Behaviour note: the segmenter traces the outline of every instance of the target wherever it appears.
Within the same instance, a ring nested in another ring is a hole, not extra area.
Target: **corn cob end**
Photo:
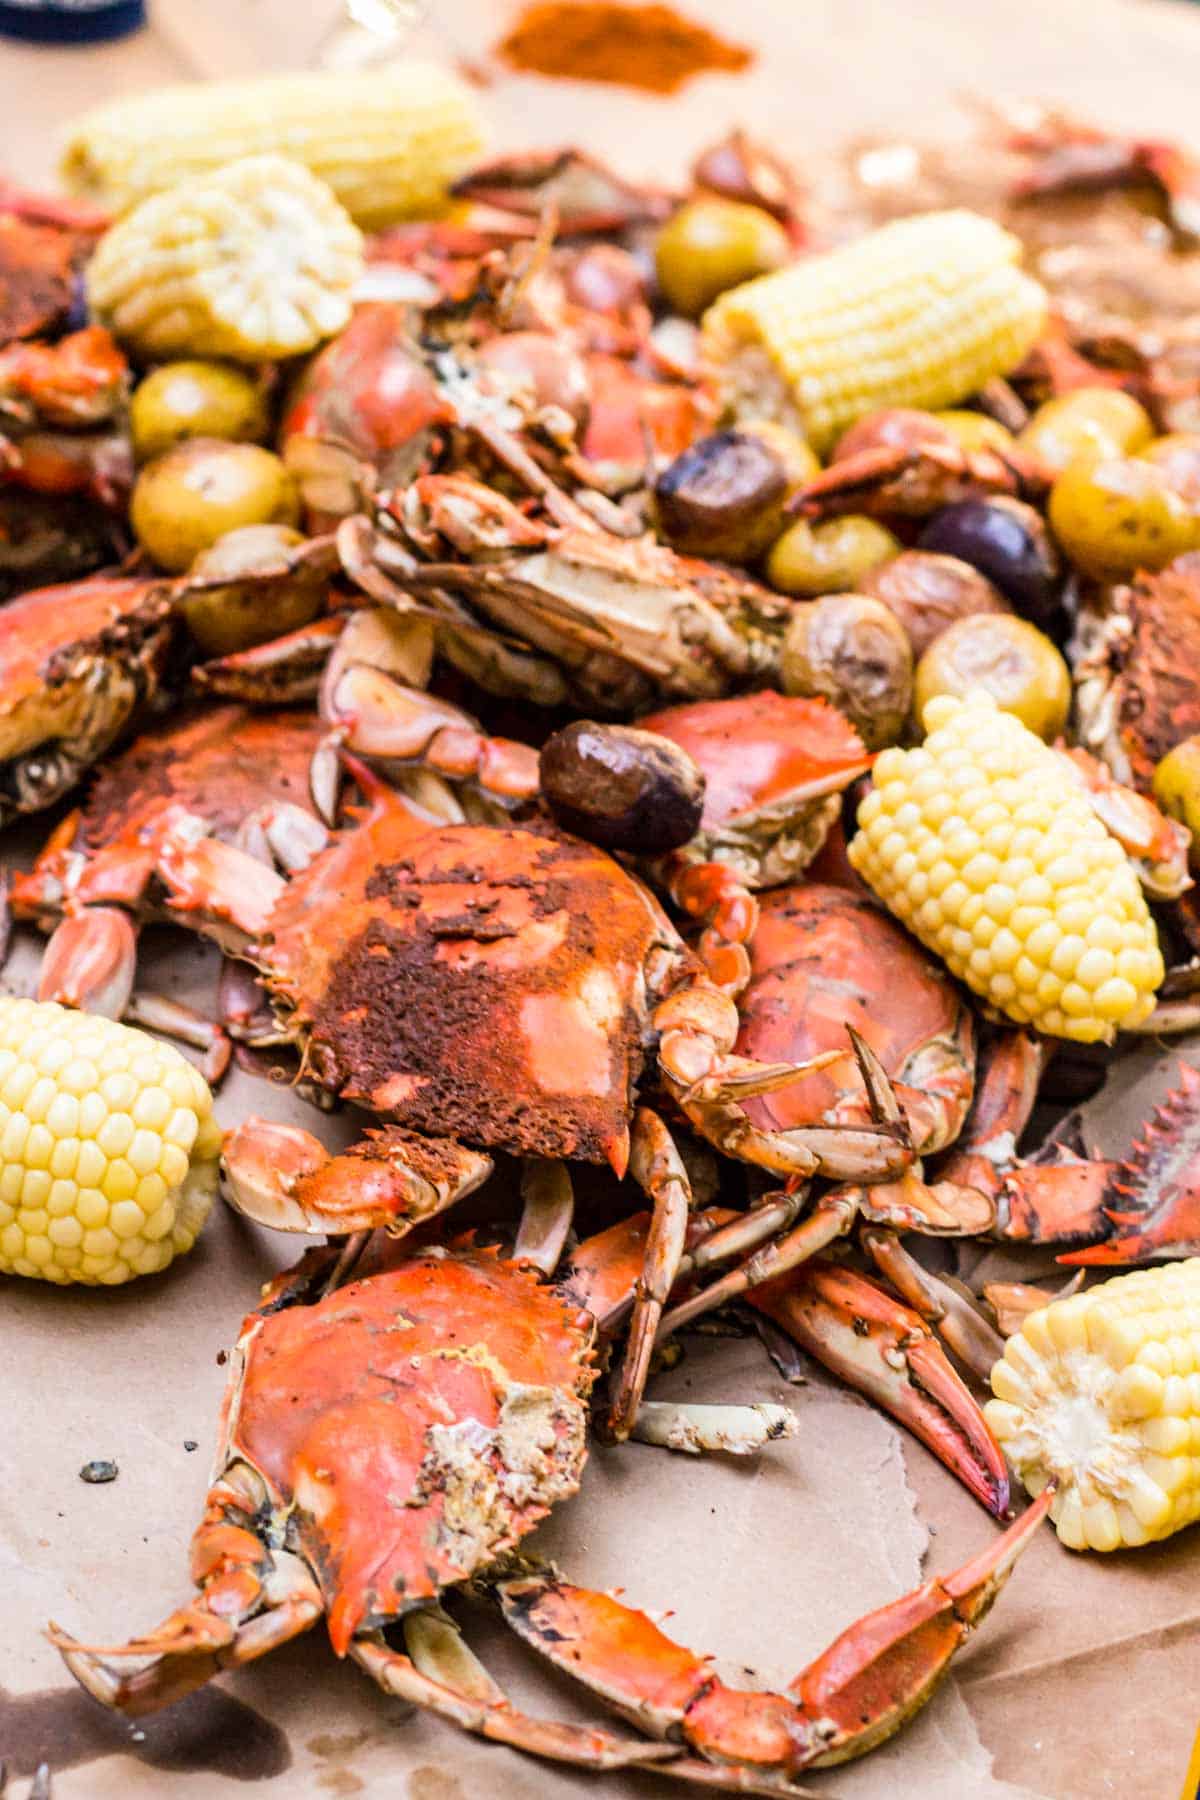
[[[193,1245],[217,1195],[220,1137],[208,1084],[177,1050],[138,1030],[52,1003],[0,996],[0,1271],[65,1284],[114,1285],[161,1270]]]
[[[1200,1258],[1127,1273],[1030,1315],[992,1370],[993,1399],[983,1409],[1009,1460],[1030,1494],[1039,1494],[1051,1478],[1058,1484],[1050,1515],[1062,1542],[1071,1548],[1110,1551],[1160,1539],[1200,1518]]]

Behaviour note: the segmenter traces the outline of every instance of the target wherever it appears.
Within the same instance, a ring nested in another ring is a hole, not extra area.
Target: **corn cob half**
[[[50,1003],[0,996],[0,1271],[59,1283],[116,1284],[164,1269],[176,1256],[192,1248],[216,1194],[220,1140],[208,1085],[178,1051],[138,1030]]]
[[[984,1411],[1016,1472],[1032,1495],[1053,1478],[1059,1487],[1050,1511],[1061,1541],[1071,1547],[1109,1551],[1162,1538],[1200,1518],[1200,1258],[1127,1273],[1033,1313],[1007,1345],[990,1378],[995,1397]]]
[[[412,62],[374,71],[288,74],[241,82],[199,84],[164,88],[94,109],[78,121],[68,138],[60,167],[68,187],[122,213],[147,197],[244,156],[275,152],[303,163],[332,189],[357,224],[373,230],[399,219],[432,216],[445,206],[449,187],[478,157],[484,142],[477,109],[467,87],[442,67]]]
[[[817,451],[824,451],[856,419],[882,407],[950,408],[1019,364],[1044,327],[1047,303],[1042,287],[1018,268],[1019,241],[995,222],[962,209],[899,219],[836,251],[817,255],[725,292],[704,315],[704,351],[726,399],[740,415],[765,412],[799,426]]]
[[[105,234],[85,272],[91,310],[122,341],[147,356],[221,356],[253,362],[303,353],[340,330],[350,318],[352,288],[362,268],[361,235],[330,190],[301,164],[278,155],[243,158],[142,202]]]
[[[984,1000],[1007,1017],[1053,1035],[1085,1041],[1111,1040],[1117,1027],[1139,1025],[1150,1013],[1165,970],[1155,931],[1134,867],[1047,746],[981,690],[963,700],[941,695],[925,707],[926,742],[915,750],[886,749],[875,761],[872,789],[861,804],[848,858],[893,913]]]

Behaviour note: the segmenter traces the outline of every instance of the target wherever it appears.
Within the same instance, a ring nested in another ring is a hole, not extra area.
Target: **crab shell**
[[[408,1255],[392,1268],[385,1266],[309,1305],[269,1302],[247,1319],[232,1359],[219,1464],[247,1463],[266,1483],[271,1511],[314,1574],[326,1604],[331,1641],[341,1655],[359,1630],[382,1625],[492,1562],[578,1486],[586,1451],[586,1398],[593,1381],[593,1320],[523,1268],[486,1251]]]
[[[666,709],[638,720],[639,727],[665,736],[689,753],[705,777],[705,798],[699,831],[680,853],[688,862],[720,861],[734,868],[749,886],[772,887],[795,878],[815,857],[840,809],[840,794],[874,761],[856,731],[828,701],[818,698],[790,697],[768,690],[740,697]]]
[[[99,578],[34,591],[8,603],[0,613],[0,819],[46,807],[72,786],[86,766],[103,754],[158,683],[171,632],[170,587],[155,579]]]
[[[751,981],[739,1003],[742,1025],[736,1048],[742,1054],[761,1060],[798,1060],[843,1046],[847,1024],[861,1034],[895,1083],[920,1153],[936,1150],[956,1137],[972,1098],[975,1055],[974,1019],[948,974],[872,902],[844,889],[816,884],[773,890],[760,898],[760,922],[751,949]],[[847,1105],[836,1064],[774,1093],[747,1101],[746,1111],[756,1123],[783,1130],[802,1119],[843,1118]]]
[[[68,892],[75,903],[140,905],[153,872],[161,838],[179,805],[206,822],[211,833],[227,843],[236,841],[249,815],[278,802],[313,814],[309,790],[309,766],[323,731],[315,715],[290,711],[256,712],[234,704],[208,708],[147,731],[100,769],[85,804],[56,830],[31,871],[15,876],[10,899],[20,917],[55,911]]]
[[[685,972],[694,965],[648,892],[602,851],[543,827],[460,825],[420,831],[399,807],[379,811],[289,882],[270,915],[270,942],[252,953],[290,1031],[305,1040],[307,1065],[327,1088],[409,1128],[486,1148],[625,1165],[630,1111],[647,1039],[647,977],[657,945]]]
[[[1190,551],[1157,573],[1141,572],[1131,584],[1107,592],[1102,610],[1082,615],[1079,632],[1082,655],[1076,667],[1076,704],[1082,745],[1102,758],[1117,780],[1148,794],[1157,761],[1200,728],[1200,555]]]

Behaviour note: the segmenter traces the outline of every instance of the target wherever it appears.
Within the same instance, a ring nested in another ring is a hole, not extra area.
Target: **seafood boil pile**
[[[446,73],[408,68],[168,91],[81,119],[65,151],[61,197],[0,186],[0,823],[9,835],[4,922],[45,936],[35,996],[0,995],[0,1273],[103,1287],[162,1272],[193,1247],[215,1200],[308,1246],[244,1319],[231,1356],[217,1462],[191,1555],[194,1596],[153,1631],[112,1646],[50,1631],[83,1688],[131,1717],[167,1704],[325,1620],[332,1645],[389,1693],[493,1741],[590,1770],[636,1766],[719,1791],[789,1795],[805,1770],[862,1756],[921,1708],[1045,1519],[1071,1550],[1111,1551],[1157,1540],[1200,1519],[1200,1077],[1191,1068],[1117,1161],[1091,1157],[1069,1112],[1131,1043],[1200,1028],[1200,539],[1199,172],[1177,147],[1121,140],[1045,110],[983,121],[974,153],[860,145],[821,172],[795,171],[740,131],[702,154],[682,192],[634,184],[574,149],[487,161],[471,94]],[[855,1623],[781,1693],[733,1688],[626,1600],[578,1587],[522,1542],[581,1482],[590,1439],[746,1456],[793,1429],[786,1408],[658,1402],[653,1383],[697,1331],[761,1334],[765,1357],[812,1357],[916,1434],[1003,1526],[971,1561]],[[531,1649],[634,1728],[610,1731],[518,1710],[478,1660],[445,1602],[491,1605]],[[206,1013],[138,985],[139,932],[166,924],[202,935],[221,955]],[[212,1096],[232,1061],[312,1102],[312,1130],[247,1115],[221,1135]],[[1037,1280],[973,1288],[955,1273],[954,1246],[984,1239],[1041,1253]],[[360,1137],[333,1154],[321,1113],[346,1105],[365,1115]]]

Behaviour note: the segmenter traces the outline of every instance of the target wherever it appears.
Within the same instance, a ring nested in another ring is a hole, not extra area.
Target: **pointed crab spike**
[[[1068,1159],[1052,1163],[1021,1163],[1006,1172],[997,1192],[995,1235],[1007,1241],[1026,1242],[1039,1245],[1068,1244],[1092,1237],[1106,1229],[1109,1223],[1103,1201],[1110,1195],[1116,1165],[1106,1162]]]
[[[131,996],[136,969],[137,937],[128,915],[115,907],[95,906],[64,917],[52,935],[43,956],[37,992],[38,1000],[49,1000],[114,1019],[123,1017]]]
[[[1160,1104],[1125,1162],[1110,1175],[1108,1200],[1134,1203],[1106,1205],[1094,1228],[1107,1224],[1113,1233],[1105,1241],[1058,1256],[1059,1263],[1079,1267],[1125,1265],[1181,1258],[1200,1253],[1200,1071],[1181,1063],[1179,1083]]]
[[[866,1091],[873,1118],[877,1123],[892,1125],[906,1144],[911,1142],[907,1120],[885,1069],[875,1053],[853,1026],[847,1024],[846,1028]]]
[[[885,1409],[915,1434],[996,1517],[1004,1517],[1009,1506],[1009,1481],[1003,1455],[976,1402],[919,1315],[849,1268],[815,1259],[781,1279],[752,1289],[746,1299],[797,1340],[812,1356]]]
[[[492,1159],[447,1140],[423,1139],[392,1125],[373,1130],[343,1153],[332,1157],[318,1139],[302,1128],[251,1116],[226,1135],[222,1160],[226,1195],[236,1211],[276,1230],[340,1236],[381,1227],[398,1236],[474,1191],[492,1173]]]

